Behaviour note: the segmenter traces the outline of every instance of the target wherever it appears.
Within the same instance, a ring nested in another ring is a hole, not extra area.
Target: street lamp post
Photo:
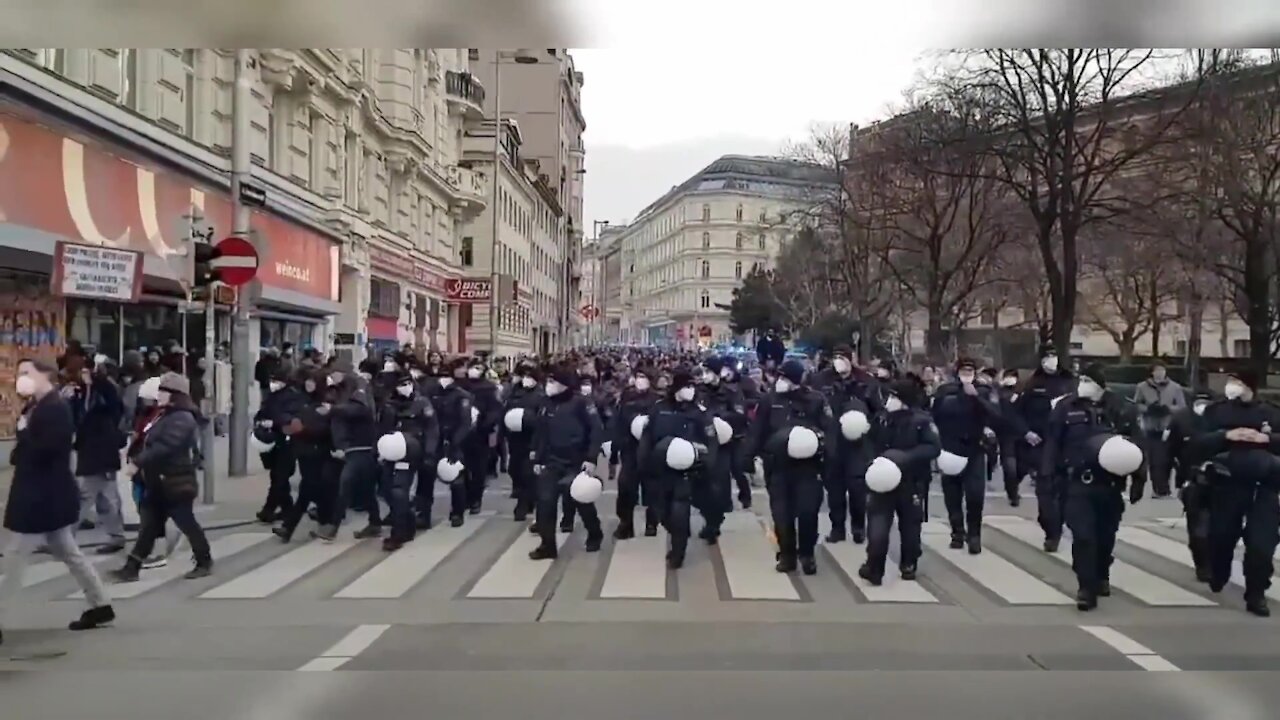
[[[596,315],[591,326],[600,328],[597,342],[604,342],[607,338],[607,318],[603,307],[607,302],[607,261],[601,243],[601,230],[609,228],[609,220],[593,220],[593,233],[595,237],[595,255],[593,259],[595,279],[593,286],[593,308]]]

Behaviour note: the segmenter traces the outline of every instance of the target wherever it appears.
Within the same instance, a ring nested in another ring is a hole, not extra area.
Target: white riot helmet
[[[1127,476],[1137,471],[1143,463],[1143,455],[1141,449],[1127,438],[1120,436],[1110,436],[1101,446],[1098,452],[1098,464],[1109,473],[1120,476]]]
[[[630,429],[632,436],[637,440],[639,440],[648,424],[649,420],[648,415],[638,415],[631,421]]]
[[[865,472],[865,480],[868,490],[879,493],[886,493],[895,490],[902,481],[902,472],[898,465],[888,458],[881,456],[875,458]]]
[[[584,471],[578,474],[571,483],[569,490],[570,496],[576,501],[583,504],[592,504],[600,498],[603,490],[603,484],[600,479]]]
[[[407,453],[407,445],[405,437],[402,432],[395,432],[383,435],[377,440],[377,451],[380,459],[390,462],[399,462],[403,460]]]
[[[796,426],[789,431],[787,441],[787,454],[791,459],[803,460],[815,457],[819,448],[819,438],[814,431],[806,427]]]
[[[513,408],[505,413],[504,418],[504,424],[507,430],[514,433],[518,433],[523,431],[524,419],[525,412],[523,408]]]
[[[696,460],[697,454],[696,450],[692,443],[681,438],[672,438],[668,444],[665,458],[667,466],[674,470],[681,471],[687,470],[693,466]]]
[[[733,437],[733,430],[729,423],[721,418],[715,416],[713,423],[719,444],[723,445],[729,443]]]
[[[845,438],[850,441],[857,441],[866,435],[870,430],[871,425],[865,413],[857,410],[851,410],[844,413],[840,418],[840,424],[842,433]]]
[[[442,482],[447,483],[452,483],[458,480],[464,468],[461,462],[450,462],[447,458],[443,458],[437,462],[436,470],[438,479]]]
[[[953,476],[963,473],[967,466],[969,458],[943,450],[940,454],[937,460],[938,467],[941,472],[946,475]]]

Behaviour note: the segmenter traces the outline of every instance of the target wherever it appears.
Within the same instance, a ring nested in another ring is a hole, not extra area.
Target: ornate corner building
[[[366,349],[408,345],[451,352],[480,350],[470,328],[486,289],[477,290],[463,238],[475,235],[493,197],[492,166],[463,160],[469,132],[484,132],[486,91],[467,49],[267,49],[252,51],[250,124],[251,184],[262,193],[250,221],[261,254],[250,337],[258,348],[288,343],[363,357]],[[33,306],[3,324],[30,329],[0,336],[0,347],[45,342],[55,348],[74,338],[118,360],[124,352],[184,338],[193,349],[204,343],[204,314],[183,303],[177,255],[195,230],[223,238],[231,233],[230,163],[235,52],[197,49],[17,49],[0,52],[0,308]],[[127,304],[48,297],[56,242],[60,241],[140,251],[143,261],[141,302]],[[559,300],[568,290],[572,214],[561,212],[556,222],[564,225],[561,262],[538,292]],[[520,317],[538,298],[501,276],[503,316]],[[229,337],[229,310],[215,294],[218,341]],[[509,346],[511,350],[535,350],[533,329]],[[553,196],[562,207],[574,207],[572,187]],[[506,112],[519,113],[523,98],[512,96]],[[556,313],[548,300],[542,314]]]

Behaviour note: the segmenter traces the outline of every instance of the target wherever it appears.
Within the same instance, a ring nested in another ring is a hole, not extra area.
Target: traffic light
[[[215,246],[204,243],[193,243],[194,253],[192,283],[192,287],[206,287],[219,280],[219,270],[212,266],[211,262],[222,254]]]

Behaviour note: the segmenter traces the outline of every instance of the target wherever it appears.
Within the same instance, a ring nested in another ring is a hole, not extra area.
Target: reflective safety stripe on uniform
[[[522,525],[521,532],[487,572],[481,577],[467,594],[469,598],[519,599],[533,598],[538,588],[551,569],[554,563],[544,560],[531,560],[527,555],[540,544],[540,536],[529,534]],[[571,534],[556,532],[555,537],[557,549],[562,549]]]
[[[800,595],[789,576],[776,572],[773,565],[777,547],[766,538],[764,526],[754,513],[738,512],[727,515],[721,529],[721,535],[718,546],[730,594],[733,600],[766,600],[801,601]]]
[[[1110,567],[1110,584],[1113,589],[1119,590],[1152,606],[1214,606],[1215,602],[1116,558]],[[1014,516],[996,516],[987,518],[987,525],[1029,546],[1040,549],[1044,533],[1035,522]],[[1056,553],[1043,553],[1066,564],[1071,565],[1069,534],[1064,536],[1064,549]]]
[[[256,599],[268,597],[310,573],[359,544],[357,540],[349,538],[327,543],[314,540],[201,595],[205,599]]]
[[[444,524],[416,537],[413,541],[385,558],[333,596],[340,599],[390,599],[399,598],[411,590],[483,526],[481,519],[494,513],[488,512],[472,518],[459,528]]]
[[[1194,569],[1194,563],[1190,556],[1190,552],[1185,542],[1179,542],[1141,528],[1122,526],[1117,535],[1118,540],[1166,559],[1185,567]],[[1245,587],[1242,563],[1238,560],[1233,560],[1232,565],[1230,583],[1241,588]],[[1273,586],[1266,591],[1266,596],[1270,598],[1280,600],[1280,587]]]
[[[1053,587],[1001,557],[984,549],[983,554],[969,555],[966,550],[949,548],[951,530],[931,522],[922,529],[922,544],[932,551],[932,557],[939,558],[954,566],[973,580],[1011,605],[1072,605],[1075,601]]]

